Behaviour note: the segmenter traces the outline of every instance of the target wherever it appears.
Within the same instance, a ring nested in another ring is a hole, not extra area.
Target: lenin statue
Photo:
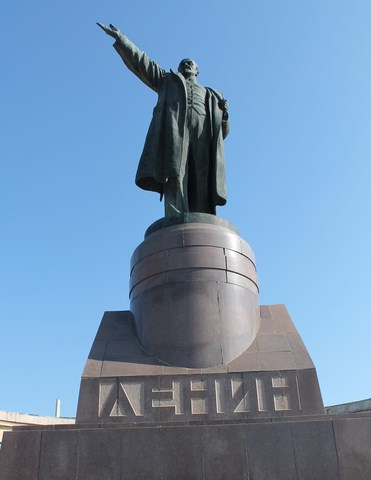
[[[197,82],[198,66],[192,59],[185,59],[180,62],[177,72],[167,72],[136,46],[113,25],[107,26],[97,23],[105,32],[115,39],[114,47],[128,68],[141,80],[158,94],[158,99],[139,163],[135,182],[142,189],[158,192],[165,200],[165,217],[181,213],[198,212],[216,215],[216,206],[226,204],[225,164],[223,142],[229,131],[228,112],[228,105],[222,94],[210,88],[204,87]]]

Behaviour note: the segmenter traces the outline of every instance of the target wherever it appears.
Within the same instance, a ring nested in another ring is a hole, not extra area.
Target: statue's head
[[[188,58],[181,60],[181,61],[178,67],[178,72],[180,72],[185,78],[189,78],[191,76],[196,76],[199,74],[199,70],[196,62],[189,58]]]

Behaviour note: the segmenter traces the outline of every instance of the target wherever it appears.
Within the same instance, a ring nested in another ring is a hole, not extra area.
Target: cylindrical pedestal
[[[258,331],[260,324],[258,305],[258,288],[254,256],[250,246],[233,231],[225,226],[227,222],[220,220],[223,225],[203,223],[187,223],[165,227],[150,234],[134,252],[131,265],[130,294],[131,310],[134,315],[138,338],[144,348],[150,353],[167,364],[192,368],[199,368],[226,364],[237,357],[250,346]]]

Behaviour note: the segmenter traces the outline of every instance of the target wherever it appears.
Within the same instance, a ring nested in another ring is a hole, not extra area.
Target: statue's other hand
[[[227,121],[229,116],[228,111],[228,103],[226,99],[221,99],[218,103],[219,107],[223,112],[223,120]]]
[[[116,39],[116,40],[119,38],[120,34],[120,30],[115,27],[115,26],[111,24],[108,26],[105,25],[99,22],[97,22],[97,24],[101,29],[105,31],[106,34]]]
[[[225,112],[229,111],[228,110],[228,103],[226,99],[221,99],[218,104],[220,109],[224,111]]]

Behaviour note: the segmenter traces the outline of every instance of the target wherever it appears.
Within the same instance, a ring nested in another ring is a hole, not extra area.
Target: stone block
[[[35,431],[27,432],[27,436],[23,431],[5,432],[3,439],[2,447],[0,451],[0,476],[1,480],[38,480],[39,462],[41,438],[41,431]]]
[[[310,421],[308,422],[292,422],[291,426],[292,432],[296,467],[299,480],[341,480],[338,462],[332,421]]]
[[[216,429],[212,427],[203,428],[202,437],[202,446],[203,478],[206,480],[247,479],[248,475],[245,440],[243,428],[235,428]]]
[[[250,425],[245,430],[245,438],[248,463],[249,478],[256,480],[270,480],[272,479],[297,480],[294,452],[292,443],[290,423],[281,423],[279,424],[260,424]]]
[[[202,438],[200,430],[196,427],[190,428],[173,427],[172,429],[162,429],[160,438],[161,452],[161,468],[162,478],[167,479],[182,480],[203,479],[203,465],[202,442]]]
[[[76,478],[77,474],[78,461],[78,443],[79,437],[75,431],[61,430],[55,431],[43,431],[42,434],[40,461],[38,480],[60,480],[70,478]]]
[[[100,480],[105,479],[116,480],[120,480],[121,476],[122,452],[122,431],[113,429],[91,429],[89,430],[81,430],[79,436],[78,473],[78,479]],[[74,478],[71,476],[68,478]]]
[[[348,480],[371,479],[371,416],[359,418],[354,417],[342,419],[341,416],[333,421],[336,445],[340,467],[341,480]]]
[[[257,339],[257,344],[259,352],[291,352],[291,346],[288,340],[287,335],[283,334],[260,334]]]
[[[160,442],[161,430],[157,429],[152,429],[149,433],[147,429],[127,429],[122,432],[122,449],[120,457],[122,460],[122,469],[120,480],[162,480],[161,465],[162,460],[161,458],[164,453]],[[133,448],[134,444],[138,448]]]

